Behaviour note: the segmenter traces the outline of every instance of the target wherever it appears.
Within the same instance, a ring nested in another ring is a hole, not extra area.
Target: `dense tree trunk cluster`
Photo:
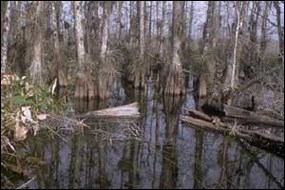
[[[161,1],[155,2],[151,1],[83,2],[8,2],[1,2],[1,73],[17,72],[21,75],[28,75],[33,83],[41,86],[57,79],[58,86],[65,87],[72,83],[75,87],[74,97],[91,99],[97,97],[104,99],[109,98],[111,85],[116,80],[125,79],[130,82],[133,88],[143,88],[148,80],[156,81],[157,85],[164,94],[179,95],[185,94],[185,70],[187,70],[198,79],[198,96],[203,97],[211,95],[218,91],[225,95],[235,90],[241,79],[250,79],[257,64],[265,64],[267,58],[277,56],[284,57],[284,21],[282,17],[284,5],[283,1],[255,2],[217,2],[213,1],[205,2],[189,2],[181,1],[175,2]],[[278,50],[272,50],[274,45]],[[216,82],[221,80],[223,85]],[[219,74],[224,70],[223,75]],[[204,18],[200,17],[204,13]]]

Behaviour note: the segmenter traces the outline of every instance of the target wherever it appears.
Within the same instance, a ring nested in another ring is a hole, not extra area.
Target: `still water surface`
[[[183,107],[195,107],[193,96],[189,93],[183,100],[159,97],[153,93],[152,84],[148,84],[146,89],[139,93],[124,92],[120,89],[114,93],[121,98],[113,98],[109,102],[89,103],[76,102],[75,110],[81,112],[104,107],[121,105],[136,101],[139,103],[142,116],[140,120],[134,123],[127,123],[123,121],[90,121],[91,129],[84,129],[84,134],[71,133],[61,134],[65,141],[56,137],[52,138],[44,135],[35,137],[31,142],[27,151],[30,156],[36,156],[41,158],[45,161],[35,171],[36,179],[28,185],[28,188],[129,188],[170,188],[181,189],[204,188],[284,188],[284,159],[276,156],[232,138],[217,134],[197,130],[186,124],[182,123],[179,118]],[[134,133],[138,135],[136,139],[132,138]]]

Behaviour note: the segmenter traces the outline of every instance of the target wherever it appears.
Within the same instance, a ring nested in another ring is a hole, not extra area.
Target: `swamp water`
[[[144,189],[157,188],[178,188],[182,189],[203,188],[284,188],[284,159],[230,137],[204,131],[197,130],[182,122],[179,118],[183,107],[195,108],[195,104],[191,93],[187,94],[184,100],[158,98],[153,91],[153,87],[150,82],[142,93],[124,93],[121,89],[115,92],[119,98],[113,98],[99,106],[101,108],[126,104],[135,101],[139,102],[141,118],[138,122],[112,121],[96,121],[89,123],[91,128],[84,128],[83,133],[63,133],[59,138],[56,134],[52,139],[50,134],[33,137],[28,140],[28,144],[25,150],[29,156],[39,158],[43,162],[33,171],[35,178],[25,188],[29,188],[107,188],[140,188]],[[82,112],[97,109],[99,105],[77,102],[74,106],[76,111]],[[64,121],[67,126],[68,121]]]

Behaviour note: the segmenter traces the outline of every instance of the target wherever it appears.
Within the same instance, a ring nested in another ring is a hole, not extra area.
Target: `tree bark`
[[[36,15],[36,20],[34,33],[35,37],[34,36],[33,52],[33,56],[31,65],[29,69],[32,82],[34,84],[42,86],[44,84],[43,73],[42,51],[42,29],[44,25],[43,24],[42,14],[43,10],[43,3],[42,1],[38,1],[35,15]]]
[[[249,23],[249,27],[248,25],[249,31],[249,36],[248,45],[247,49],[245,53],[247,61],[246,60],[247,64],[251,65],[258,60],[258,54],[257,49],[258,51],[257,36],[257,29],[260,12],[261,8],[260,7],[260,1],[253,1],[255,2],[252,2],[253,9],[252,7]]]
[[[109,35],[109,24],[108,20],[109,22],[109,17],[111,6],[111,2],[107,1],[104,1],[104,9],[103,22],[102,39],[101,50],[100,57],[102,62],[106,61],[105,60],[107,48],[107,44]]]
[[[144,6],[145,2],[139,1],[138,0],[139,8],[139,23],[140,27],[139,29],[140,41],[139,39],[140,43],[140,57],[142,61],[144,57],[145,45],[145,41],[144,37],[145,39],[144,32]]]
[[[86,58],[86,53],[84,47],[84,35],[83,26],[84,22],[82,6],[79,1],[74,1],[75,21],[76,39],[77,47],[78,69],[75,91],[75,98],[83,98],[88,100],[94,98],[95,94],[94,85],[90,75],[91,75],[89,66],[85,63],[87,63]]]
[[[164,41],[164,29],[165,23],[166,13],[165,15],[166,11],[166,1],[163,1],[162,8],[162,17],[160,25],[160,42],[159,46],[160,52],[160,56],[163,57],[163,53]]]
[[[233,90],[235,83],[235,77],[236,69],[237,61],[236,63],[237,58],[237,54],[238,42],[239,32],[242,25],[241,18],[240,8],[238,4],[238,2],[236,2],[236,11],[237,21],[235,33],[234,41],[234,45],[232,61],[232,67],[230,77],[230,86]]]
[[[273,1],[274,6],[276,10],[277,16],[277,27],[278,33],[279,43],[279,47],[280,55],[281,53],[284,57],[284,25],[282,30],[281,19],[281,9],[280,11],[279,1]]]
[[[6,12],[5,13],[3,23],[3,35],[1,30],[1,37],[2,41],[1,42],[1,73],[6,73],[7,63],[7,56],[8,40],[8,36],[10,29],[10,23],[11,5],[11,1],[8,1],[7,4]],[[1,18],[1,22],[2,24],[2,20]],[[2,2],[1,3],[2,5]]]
[[[130,30],[129,28],[130,34],[129,32],[130,38],[130,44],[138,44],[136,43],[139,36],[138,30],[139,31],[138,27],[139,23],[138,24],[139,20],[138,18],[139,18],[138,12],[136,17],[134,14],[134,10],[135,10],[134,6],[134,2],[132,0],[130,3],[131,10],[130,11]]]
[[[267,22],[270,9],[271,5],[271,2],[267,1],[265,3],[265,7],[262,20],[261,33],[260,51],[260,54],[263,58],[267,45]]]
[[[99,73],[99,77],[98,82],[99,80],[99,87],[98,85],[99,91],[99,97],[102,99],[106,99],[108,98],[110,94],[109,93],[110,85],[113,79],[112,76],[112,72],[111,74],[109,70],[104,69],[104,66],[109,65],[109,67],[113,67],[113,66],[109,61],[108,63],[106,57],[107,49],[107,45],[109,37],[109,18],[112,8],[112,2],[110,1],[104,1],[104,8],[103,23],[101,51],[100,57],[101,59],[101,64]]]
[[[185,93],[185,82],[183,70],[181,60],[179,54],[180,49],[181,51],[181,40],[183,33],[183,16],[182,12],[183,6],[183,1],[174,1],[173,4],[173,19],[172,24],[173,22],[172,31],[172,59],[169,74],[167,78],[165,92],[167,94],[177,95],[181,95]]]
[[[208,3],[207,16],[206,21],[204,25],[203,36],[202,47],[201,45],[202,52],[201,52],[203,60],[200,62],[201,68],[199,75],[199,83],[198,81],[199,87],[199,92],[198,94],[200,98],[207,95],[207,92],[210,87],[211,89],[214,80],[214,76],[216,68],[216,63],[214,62],[213,55],[211,52],[213,48],[213,42],[216,37],[215,34],[215,14],[216,2],[212,1],[209,1]]]
[[[3,33],[3,29],[4,19],[2,19],[3,18],[4,18],[7,11],[7,6],[9,1],[1,1],[1,41],[2,42]]]
[[[245,10],[247,5],[246,2],[234,2],[235,4],[236,22],[234,38],[234,43],[233,52],[231,58],[232,59],[230,64],[228,64],[227,69],[227,71],[224,84],[224,97],[227,97],[224,103],[231,104],[231,93],[234,89],[235,88],[238,77],[237,78],[238,74],[239,64],[237,61],[239,33],[243,25],[244,13]]]
[[[149,16],[149,39],[151,39],[152,33],[152,5],[153,1],[150,1]]]
[[[160,1],[156,1],[156,39],[157,39],[158,39],[159,33],[159,19],[160,21],[159,16],[159,7]],[[157,41],[158,41],[158,40],[155,40]]]
[[[52,16],[52,22],[54,46],[54,64],[56,64],[57,75],[58,83],[60,87],[65,87],[67,86],[67,82],[63,71],[62,68],[63,61],[61,55],[60,51],[59,36],[59,32],[58,34],[59,28],[58,30],[59,17],[56,16],[56,8],[57,2],[52,2],[52,13],[51,18]]]
[[[137,88],[141,87],[142,88],[144,87],[145,81],[146,66],[144,62],[145,44],[144,25],[145,23],[144,18],[144,6],[145,2],[141,1],[137,1],[138,10],[139,24],[138,32],[139,34],[139,47],[140,51],[139,56],[139,66],[138,73],[135,74],[134,79],[134,87]]]
[[[75,13],[75,24],[76,34],[77,50],[77,54],[79,69],[79,73],[82,74],[84,70],[85,54],[84,44],[84,40],[83,21],[83,13],[82,6],[81,6],[79,1],[74,1]]]
[[[252,51],[253,50],[256,50],[256,48],[253,48],[256,46],[257,38],[257,30],[258,20],[260,12],[260,3],[258,0],[257,2],[253,2],[253,7],[250,18],[250,25],[249,23],[250,31],[250,39],[251,47],[253,47]]]
[[[122,9],[123,1],[118,1],[118,22],[117,20],[118,24],[118,39],[121,39],[121,35],[123,26],[122,21],[121,21],[123,13],[122,15]]]
[[[189,30],[188,37],[191,41],[192,39],[192,32],[193,24],[194,10],[194,1],[190,1],[190,8],[189,15],[190,13],[189,18]]]

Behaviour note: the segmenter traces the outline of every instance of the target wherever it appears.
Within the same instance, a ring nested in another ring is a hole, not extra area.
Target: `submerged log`
[[[140,117],[138,102],[135,102],[130,104],[116,107],[93,111],[88,112],[82,115],[80,115],[80,118],[118,118],[122,118],[126,119],[127,118],[132,119],[136,119]]]

